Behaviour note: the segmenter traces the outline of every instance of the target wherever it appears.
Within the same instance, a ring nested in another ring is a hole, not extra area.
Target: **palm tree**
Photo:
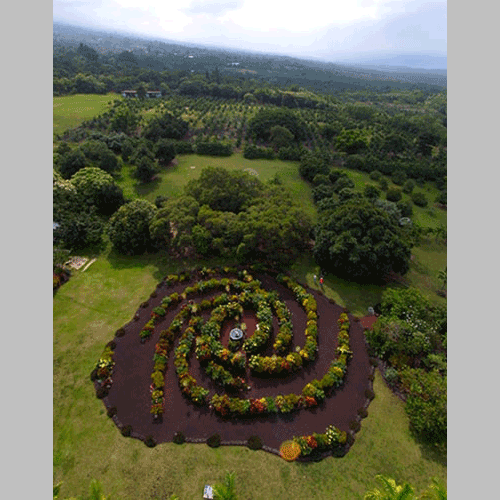
[[[447,500],[447,490],[436,478],[432,478],[432,483],[427,491],[424,492],[420,498],[420,500]]]
[[[444,287],[446,288],[447,282],[447,268],[446,266],[444,270],[439,271],[438,275],[438,279],[441,281],[442,281]]]
[[[227,472],[223,483],[216,484],[213,489],[214,495],[214,500],[238,500],[235,489],[235,472]]]
[[[406,483],[403,485],[397,485],[394,479],[392,479],[383,475],[376,475],[376,477],[383,485],[383,491],[376,489],[367,492],[364,497],[364,500],[416,500],[413,489],[410,485]]]

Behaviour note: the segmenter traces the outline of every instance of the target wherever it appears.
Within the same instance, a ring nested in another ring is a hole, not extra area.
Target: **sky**
[[[442,0],[432,2],[421,0],[310,0],[299,2],[275,0],[178,0],[171,2],[161,0],[53,0],[53,20],[92,27],[110,29],[172,40],[255,51],[337,60],[369,53],[421,53],[443,56],[447,54],[447,2]]]

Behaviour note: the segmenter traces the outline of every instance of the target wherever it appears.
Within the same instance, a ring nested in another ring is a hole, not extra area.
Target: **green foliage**
[[[378,170],[375,170],[371,172],[369,176],[372,180],[378,181],[381,179],[382,175]]]
[[[370,200],[373,200],[379,198],[380,194],[380,190],[375,186],[367,184],[364,188],[364,196]]]
[[[198,201],[200,205],[207,205],[213,210],[228,211],[236,213],[240,212],[246,204],[257,196],[262,188],[262,183],[256,178],[245,172],[237,171],[228,171],[221,167],[207,167],[202,170],[200,177],[196,180],[192,180],[185,186],[185,193],[193,197]]]
[[[89,162],[90,162],[95,166],[109,173],[114,172],[118,167],[118,161],[115,155],[104,142],[95,140],[88,140],[79,147]]]
[[[270,141],[273,146],[278,149],[292,145],[291,143],[294,141],[294,134],[287,128],[280,125],[276,125],[270,128]]]
[[[391,178],[393,183],[399,186],[403,185],[405,182],[407,178],[407,176],[405,172],[398,170],[392,174]]]
[[[402,196],[402,194],[401,189],[395,188],[389,188],[386,193],[386,199],[389,201],[393,202],[397,202],[401,200]]]
[[[313,251],[316,261],[325,269],[332,270],[335,274],[357,279],[365,278],[380,279],[387,273],[391,271],[404,274],[409,270],[410,249],[402,238],[398,227],[383,210],[375,207],[367,201],[349,201],[340,206],[325,220],[320,223],[316,230],[316,239]]]
[[[252,144],[248,144],[250,145],[245,146],[243,153],[244,158],[249,159],[274,159],[276,155],[272,149],[258,146]]]
[[[426,207],[428,203],[428,201],[426,197],[423,193],[419,192],[416,192],[412,193],[411,198],[414,204],[420,207]]]
[[[160,139],[156,144],[154,149],[155,157],[160,162],[167,165],[175,158],[176,152],[175,144],[172,140],[164,139]]]
[[[143,183],[147,183],[151,181],[152,177],[157,173],[157,169],[154,162],[146,156],[144,156],[137,162],[137,166],[134,172],[134,176]]]
[[[417,435],[426,441],[438,444],[445,444],[447,439],[447,403],[446,378],[436,370],[429,372],[419,369],[406,368],[400,371],[401,383],[403,390],[408,394],[405,409],[409,416],[410,420],[410,425]]]
[[[411,194],[413,190],[416,186],[416,182],[414,180],[410,179],[409,179],[404,182],[403,187],[402,189],[404,193],[409,194]]]
[[[368,135],[368,131],[365,129],[362,130],[358,129],[348,129],[350,130],[343,129],[336,138],[335,146],[338,151],[342,151],[350,154],[354,154],[359,153],[365,150],[368,146],[369,142]]]
[[[225,157],[231,156],[233,152],[232,144],[228,141],[201,141],[196,143],[196,153],[200,155],[216,156]]]
[[[413,214],[413,205],[411,201],[407,200],[406,201],[402,200],[396,203],[397,208],[400,212],[402,217],[411,217]]]
[[[80,149],[76,149],[65,153],[60,156],[58,164],[59,168],[59,172],[64,179],[68,179],[72,176],[79,170],[87,166],[89,162],[83,153]]]
[[[222,483],[218,483],[213,487],[214,495],[214,500],[238,500],[238,497],[236,493],[235,480],[235,472],[227,472]]]
[[[116,251],[125,254],[130,254],[134,255],[142,253],[151,248],[152,243],[149,230],[149,225],[157,210],[155,206],[146,200],[135,200],[122,206],[118,210],[111,218],[107,229],[107,233]]]
[[[324,157],[321,153],[313,153],[308,151],[302,156],[299,167],[299,172],[302,177],[311,183],[316,175],[321,174],[328,175],[330,166],[328,159]]]
[[[383,485],[383,490],[375,489],[367,491],[364,497],[364,500],[416,500],[414,494],[414,489],[409,484],[405,483],[403,485],[399,485],[392,479],[379,473],[375,478]]]
[[[304,129],[303,124],[297,113],[285,108],[265,108],[258,111],[256,115],[249,121],[248,128],[248,134],[258,140],[269,141],[271,137],[271,129],[277,125],[288,129],[293,135],[294,140],[297,141],[305,139]]]
[[[93,167],[87,167],[78,171],[71,179],[72,184],[74,185],[79,198],[82,204],[96,207],[98,213],[106,215],[111,215],[124,203],[123,192],[116,184],[111,175],[99,168]]]
[[[174,116],[167,112],[162,115],[154,117],[146,126],[143,132],[143,137],[154,142],[156,142],[163,138],[164,139],[176,139],[178,140],[183,139],[188,131],[188,124],[183,120]]]

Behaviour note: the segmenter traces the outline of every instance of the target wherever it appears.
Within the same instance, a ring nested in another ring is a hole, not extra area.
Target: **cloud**
[[[210,0],[194,0],[194,2],[188,7],[183,10],[187,14],[207,14],[215,16],[219,16],[227,12],[237,10],[241,8],[244,4],[245,0],[218,0],[216,4]]]

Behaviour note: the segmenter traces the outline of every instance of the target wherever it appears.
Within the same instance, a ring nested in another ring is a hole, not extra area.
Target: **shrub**
[[[233,152],[232,143],[223,141],[222,142],[214,141],[208,141],[206,142],[198,142],[196,145],[196,153],[200,155],[218,156],[222,157],[231,156]]]
[[[416,183],[414,180],[410,179],[408,179],[404,184],[402,189],[404,193],[409,194],[411,194],[416,185]]]
[[[373,170],[369,175],[370,179],[377,181],[381,179],[382,175],[378,170]]]
[[[93,381],[93,383],[96,379],[97,381],[97,368],[96,368],[91,372],[90,377],[91,381]]]
[[[366,418],[368,416],[368,412],[366,408],[360,408],[357,413],[362,418]]]
[[[375,186],[371,185],[366,185],[364,188],[364,196],[369,199],[374,199],[379,198],[380,194],[380,190]]]
[[[173,441],[176,444],[183,444],[186,440],[184,433],[181,431],[179,431],[174,434]]]
[[[400,201],[402,197],[402,193],[400,189],[396,188],[390,188],[389,190],[388,188],[386,195],[386,199],[389,201],[396,202]]]
[[[380,189],[384,191],[386,191],[388,188],[388,182],[386,178],[381,178],[379,182]]]
[[[300,445],[294,441],[286,441],[281,444],[280,449],[280,456],[284,459],[288,461],[293,461],[297,459],[300,455],[301,451]]]
[[[117,409],[116,407],[112,407],[107,409],[107,416],[111,418],[117,414]]]
[[[145,445],[151,448],[155,447],[157,443],[156,442],[156,441],[152,435],[148,435],[144,441]]]
[[[400,186],[405,182],[407,177],[405,173],[400,171],[397,171],[393,173],[391,178],[393,183]]]
[[[368,389],[366,389],[364,393],[364,394],[367,398],[371,400],[375,398],[375,394],[372,390]]]
[[[207,439],[207,444],[209,447],[216,448],[220,446],[221,442],[221,436],[218,434],[214,434]]]
[[[428,201],[424,194],[420,192],[415,192],[417,193],[412,193],[411,198],[414,204],[420,207],[426,207],[428,203]]]
[[[274,150],[270,148],[261,147],[251,144],[246,146],[245,146],[243,154],[244,158],[249,159],[274,159],[276,155],[275,156]]]
[[[248,448],[252,449],[253,450],[257,450],[262,449],[263,445],[262,440],[259,436],[250,436],[252,437],[248,438],[247,443]]]
[[[386,380],[389,385],[393,385],[399,381],[399,377],[398,372],[395,368],[391,367],[388,367],[385,371],[384,375]]]
[[[349,428],[355,432],[357,432],[360,430],[361,426],[360,422],[356,421],[351,421],[349,424]]]
[[[98,399],[102,399],[108,395],[108,389],[107,389],[104,387],[99,387],[96,392],[96,395]]]
[[[402,201],[397,202],[396,207],[400,210],[402,218],[403,217],[411,217],[413,214],[413,206],[412,202],[408,200],[406,201],[400,200]]]
[[[121,433],[124,437],[128,437],[131,435],[132,431],[132,426],[130,425],[126,425],[121,429]]]
[[[125,334],[126,333],[124,328],[120,328],[115,332],[115,336],[118,337],[123,337]]]

